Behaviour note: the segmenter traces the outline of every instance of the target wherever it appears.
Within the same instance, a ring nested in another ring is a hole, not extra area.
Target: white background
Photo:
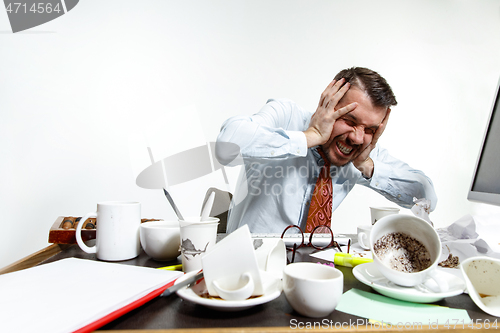
[[[335,1],[331,0],[243,1],[166,1],[82,0],[74,9],[57,19],[24,32],[12,34],[6,12],[0,9],[0,204],[2,239],[0,243],[0,268],[48,245],[48,231],[58,216],[80,216],[95,209],[97,202],[105,200],[136,200],[142,203],[143,217],[173,219],[175,215],[160,190],[141,189],[135,183],[135,177],[149,162],[146,145],[154,146],[155,159],[161,158],[170,149],[183,149],[195,142],[214,141],[224,120],[234,115],[256,113],[268,98],[287,97],[313,112],[324,88],[339,70],[352,66],[363,66],[379,71],[391,84],[399,103],[391,115],[389,126],[379,142],[395,156],[424,171],[434,182],[439,201],[431,217],[437,227],[447,226],[466,214],[499,214],[499,208],[467,202],[466,197],[500,72],[500,3],[496,1]],[[369,222],[369,205],[394,205],[369,189],[357,187],[334,214],[333,227],[336,232],[355,232],[356,226]],[[185,215],[199,214],[201,201],[210,181],[198,180],[172,188],[172,193]]]

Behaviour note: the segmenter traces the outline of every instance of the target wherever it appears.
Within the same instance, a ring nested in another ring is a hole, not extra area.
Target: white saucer
[[[183,288],[177,291],[177,295],[185,300],[216,310],[229,312],[232,311],[238,311],[245,310],[254,306],[266,303],[275,299],[280,296],[281,292],[280,285],[276,283],[273,288],[268,288],[262,296],[240,301],[229,301],[221,299],[216,299],[199,296],[204,293],[207,293],[207,290],[204,279],[201,282],[193,286]],[[198,273],[195,271],[186,274],[178,279],[175,283],[176,284]]]
[[[413,287],[405,287],[399,286],[390,281],[381,274],[374,263],[364,263],[353,268],[353,274],[362,283],[371,287],[378,292],[389,297],[405,301],[420,303],[430,303],[438,301],[444,298],[462,294],[466,286],[464,281],[452,274],[438,270],[438,274],[448,283],[450,289],[446,292],[432,292],[433,287],[437,288],[436,284],[432,279],[424,285],[420,285]]]

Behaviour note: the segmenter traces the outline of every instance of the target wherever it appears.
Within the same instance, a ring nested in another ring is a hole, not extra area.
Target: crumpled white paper
[[[436,229],[442,242],[442,260],[446,259],[450,253],[454,256],[458,256],[460,261],[461,262],[468,258],[476,256],[487,256],[495,258],[500,258],[500,253],[495,251],[496,246],[490,246],[476,231],[476,218],[471,215],[466,215],[461,218],[446,228]],[[500,238],[498,233],[496,239]]]
[[[430,200],[424,199],[426,198],[418,199],[415,196],[413,199],[414,204],[411,210],[414,215],[423,219],[428,222],[433,226],[434,226],[433,222],[430,220],[429,216],[430,212],[431,204]]]

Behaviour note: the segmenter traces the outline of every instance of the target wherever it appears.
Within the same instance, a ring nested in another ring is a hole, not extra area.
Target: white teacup
[[[146,222],[141,224],[140,231],[140,239],[142,247],[148,256],[149,256],[155,260],[162,261],[174,260],[180,253],[180,227],[178,221],[153,221],[151,222]]]
[[[366,250],[370,249],[370,235],[372,227],[372,225],[362,225],[357,227],[357,231],[358,243],[362,248]]]
[[[448,290],[448,285],[439,275],[436,270],[441,254],[441,241],[436,231],[429,223],[422,219],[414,216],[397,214],[386,216],[379,220],[372,228],[370,238],[370,248],[372,252],[374,261],[378,269],[387,279],[400,286],[411,287],[424,283],[430,278],[434,280],[438,286],[440,292],[444,292]],[[406,272],[397,270],[389,265],[389,259],[394,258],[395,251],[388,251],[392,252],[383,259],[378,256],[376,250],[378,240],[384,236],[393,233],[402,233],[413,238],[418,241],[425,247],[429,254],[430,264],[427,268],[414,272]]]
[[[203,268],[205,281],[208,291],[211,296],[219,296],[224,299],[229,300],[243,300],[253,295],[258,296],[263,295],[265,291],[257,261],[250,232],[248,226],[244,225],[233,232],[220,241],[207,253],[201,258]]]
[[[317,263],[305,262],[288,264],[284,270],[283,279],[283,289],[287,300],[295,311],[305,316],[315,318],[324,317],[331,313],[336,307],[343,293],[343,275],[341,271],[335,268]]]
[[[394,214],[398,214],[400,210],[399,208],[391,207],[370,207],[371,219],[371,224],[373,225],[379,220],[385,216]]]
[[[97,203],[97,211],[85,215],[80,221],[76,229],[76,239],[78,244],[83,251],[89,253],[96,253],[97,259],[108,261],[116,261],[132,259],[138,256],[140,252],[140,243],[139,232],[141,221],[141,207],[139,202],[132,202],[110,201]],[[81,235],[81,229],[85,220],[92,217],[96,219],[96,245],[92,247],[87,246],[83,241]]]

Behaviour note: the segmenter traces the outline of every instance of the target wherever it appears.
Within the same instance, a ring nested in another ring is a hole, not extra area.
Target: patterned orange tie
[[[332,207],[332,180],[330,174],[330,161],[326,158],[325,154],[321,148],[316,149],[323,159],[325,163],[320,172],[311,200],[306,227],[306,233],[311,233],[316,226],[323,225],[330,227],[331,223]]]

